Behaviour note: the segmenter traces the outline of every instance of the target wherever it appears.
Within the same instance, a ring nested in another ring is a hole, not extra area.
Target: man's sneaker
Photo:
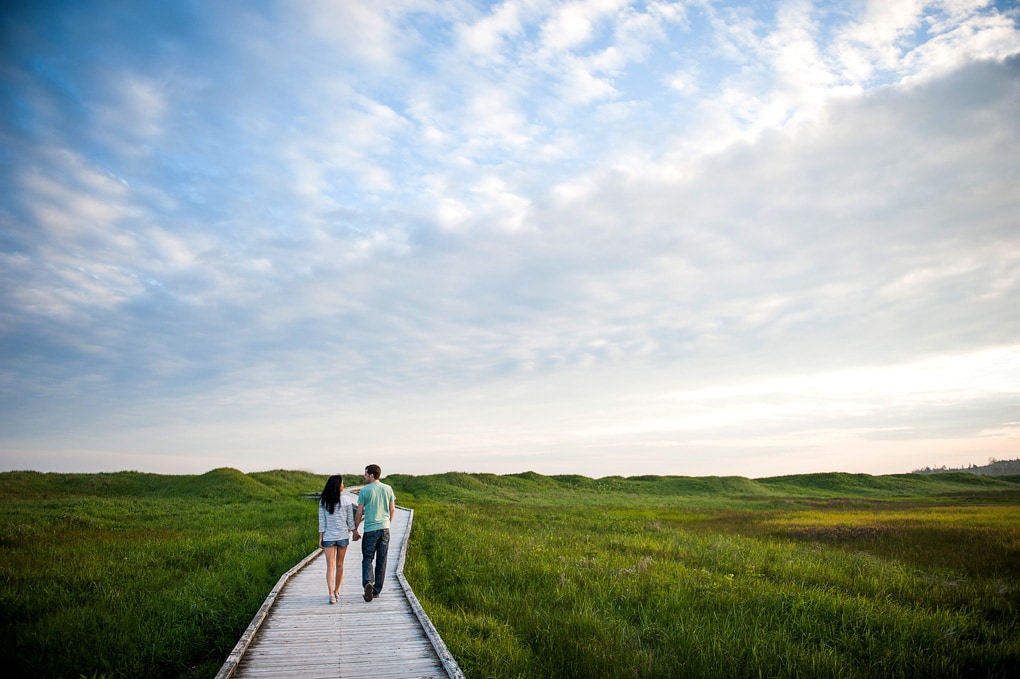
[[[372,583],[365,584],[364,593],[364,600],[369,603],[374,598],[373,587]]]

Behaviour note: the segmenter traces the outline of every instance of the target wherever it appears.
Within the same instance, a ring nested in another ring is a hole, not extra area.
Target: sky
[[[378,462],[386,473],[474,472],[609,475],[770,476],[831,471],[886,474],[1020,457],[1020,10],[1014,2],[893,0],[835,2],[354,0],[69,1],[4,3],[0,38],[0,470],[194,474],[221,467],[351,473]]]

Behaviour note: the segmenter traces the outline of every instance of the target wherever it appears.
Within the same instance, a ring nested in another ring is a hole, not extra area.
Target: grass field
[[[198,476],[163,476],[130,472],[88,475],[19,472],[0,474],[0,647],[7,677],[211,677],[215,674],[280,575],[317,547],[315,504],[300,493],[320,490],[325,477],[298,472],[248,474],[225,469]]]
[[[392,479],[402,501],[417,508],[408,578],[468,677],[1020,677],[1020,479],[996,480],[969,475],[873,477],[837,474],[752,480],[737,478],[609,478],[451,475]]]
[[[828,474],[766,479],[658,477],[503,476],[454,474],[387,477],[402,504],[417,510],[406,575],[468,677],[1012,677],[1020,674],[1020,477],[993,478],[964,474],[883,476]],[[315,503],[301,494],[320,490],[325,476],[283,471],[249,474],[225,469],[198,476],[165,476],[134,473],[83,475],[18,472],[0,474],[0,645],[10,677],[212,677],[279,576],[315,548]]]

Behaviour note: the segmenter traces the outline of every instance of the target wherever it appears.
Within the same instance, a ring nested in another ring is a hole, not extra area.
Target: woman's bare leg
[[[324,547],[323,550],[326,557],[326,577],[327,585],[331,598],[336,596],[333,584],[335,578],[336,566],[336,557],[337,547]]]
[[[339,600],[342,580],[343,578],[344,560],[348,546],[333,548],[336,550],[335,561],[335,576],[333,592],[335,597]]]

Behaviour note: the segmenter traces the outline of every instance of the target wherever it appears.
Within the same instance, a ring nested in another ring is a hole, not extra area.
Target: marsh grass
[[[736,479],[611,479],[603,483],[570,476],[565,479],[446,475],[397,480],[402,501],[418,508],[407,576],[468,677],[876,677],[1016,676],[1020,666],[1020,486],[1015,479],[979,484],[963,479],[821,475],[760,482]]]
[[[167,476],[132,473],[86,475],[19,473],[0,474],[0,575],[0,630],[7,677],[213,677],[279,576],[315,548],[315,504],[300,493],[318,490],[324,477],[284,471],[245,475],[235,470],[217,470],[201,476]]]
[[[417,509],[406,575],[468,677],[1008,677],[1020,673],[1020,479],[958,475],[877,477],[833,474],[754,480],[739,478],[541,476],[533,473],[502,476],[455,474],[389,477],[401,504]],[[285,470],[254,474],[219,469],[200,476],[164,476],[129,472],[95,475],[0,473],[0,642],[7,677],[212,677],[279,576],[315,548],[315,504],[303,494],[318,491],[325,477]]]

